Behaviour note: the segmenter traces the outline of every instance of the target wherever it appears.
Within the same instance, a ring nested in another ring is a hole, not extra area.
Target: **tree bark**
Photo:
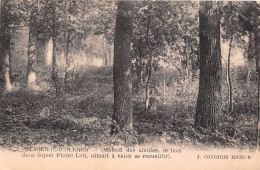
[[[38,11],[37,7],[34,7],[31,12],[30,19],[29,32],[29,36],[28,51],[27,53],[28,55],[27,75],[27,86],[31,88],[35,87],[36,83],[36,77],[37,79],[36,70],[36,53],[37,35],[37,24],[36,20],[37,20]]]
[[[189,70],[190,64],[189,66],[189,61],[188,54],[189,56],[188,50],[187,48],[186,60],[185,71],[186,72],[182,75],[184,75],[183,78],[184,80],[183,91],[185,94],[187,87],[187,85],[189,81]]]
[[[149,83],[151,77],[152,69],[153,56],[152,56],[150,47],[149,38],[150,24],[150,20],[149,11],[151,7],[151,5],[149,5],[148,8],[148,17],[147,21],[146,36],[146,43],[148,50],[148,57],[149,57],[147,66],[146,75],[147,73],[145,88],[145,109],[148,109],[149,107],[150,92],[150,88]]]
[[[254,34],[253,32],[249,32],[249,39],[247,53],[247,66],[248,64],[247,71],[247,86],[249,87],[250,85],[251,73],[252,75],[254,62],[255,54],[255,45]]]
[[[103,50],[104,64],[106,66],[110,65],[109,64],[108,56],[107,51],[107,44],[105,35],[104,33],[102,39],[103,37]]]
[[[56,54],[56,39],[57,35],[56,24],[56,12],[54,2],[51,4],[52,10],[52,33],[51,37],[52,43],[53,44],[52,47],[53,48],[52,51],[52,80],[54,81],[55,87],[57,87],[56,82],[57,84],[58,75],[57,71]],[[57,91],[56,89],[56,93],[57,95]]]
[[[229,48],[228,58],[227,65],[227,79],[228,89],[229,105],[229,112],[232,113],[233,111],[233,102],[232,87],[231,77],[230,68],[230,62],[231,54],[232,46],[233,36],[232,36],[230,41]]]
[[[260,16],[258,16],[257,21],[257,26],[255,32],[256,40],[255,45],[256,43],[256,68],[258,84],[258,93],[257,98],[258,108],[258,112],[257,129],[257,150],[260,150],[260,61],[259,63],[260,57]]]
[[[8,1],[6,0],[1,0],[0,15],[0,95],[2,95],[2,92],[5,90],[9,90],[12,88],[10,80],[10,67],[9,63],[10,57],[10,31],[8,27],[9,25],[8,12],[7,5]]]
[[[114,60],[114,45],[112,43],[110,46],[110,60],[111,66],[113,64]]]
[[[130,49],[131,39],[133,28],[133,2],[129,1],[119,1],[118,6],[116,20],[115,34],[114,43],[114,60],[113,73],[114,95],[114,107],[112,119],[111,131],[111,135],[118,133],[120,131],[132,131],[133,112],[132,91],[131,68],[131,62]]]
[[[221,59],[220,36],[220,16],[218,7],[219,3],[210,1],[200,1],[199,17],[199,21],[200,51],[200,69],[199,88],[195,118],[195,128],[201,127],[208,128],[215,128],[217,124],[217,117],[221,111],[221,82],[222,74]]]
[[[145,88],[145,109],[148,109],[149,107],[149,105],[150,101],[149,103],[150,95],[150,88],[149,84],[150,86],[149,82],[151,77],[152,69],[152,57],[151,55],[148,63],[147,74],[147,76]]]
[[[70,35],[72,31],[71,29],[68,29],[66,34],[65,36],[66,42],[65,57],[66,62],[65,75],[64,82],[65,92],[69,91],[68,90],[68,75],[70,62],[69,58],[71,53],[71,40]]]
[[[56,98],[62,98],[64,95],[64,77],[58,75],[58,68],[56,59],[57,47],[57,33],[58,35],[56,23],[57,22],[56,13],[56,7],[55,2],[52,2],[51,6],[52,6],[52,40],[53,44],[52,59],[52,79],[54,83],[56,90]]]
[[[111,44],[108,43],[108,49],[107,47],[108,51],[108,58],[109,66],[113,65],[112,64],[112,51],[111,47],[112,49]]]

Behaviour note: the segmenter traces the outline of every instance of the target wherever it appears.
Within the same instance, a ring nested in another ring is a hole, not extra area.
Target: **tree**
[[[221,85],[222,73],[221,60],[220,37],[220,23],[219,2],[213,2],[207,1],[205,2],[200,2],[199,17],[199,26],[200,48],[200,69],[199,84],[199,88],[195,118],[195,127],[216,128],[217,118],[221,111]]]
[[[58,71],[57,60],[56,55],[57,57],[57,38],[58,34],[57,23],[56,6],[56,2],[54,1],[50,3],[51,13],[52,11],[51,25],[52,23],[51,28],[52,32],[51,33],[51,37],[53,45],[52,58],[52,79],[54,83],[56,90],[56,98],[62,98],[64,94],[64,77],[60,76],[59,77]]]
[[[127,1],[119,1],[118,4],[116,19],[115,35],[114,40],[114,62],[113,73],[114,95],[114,107],[112,119],[111,131],[111,135],[123,130],[132,131],[133,111],[132,91],[131,68],[131,60],[130,49],[131,39],[133,27],[133,2]]]
[[[198,52],[198,14],[196,14],[197,8],[198,7],[197,3],[183,2],[173,2],[155,1],[153,2],[141,1],[137,3],[136,8],[137,13],[134,19],[133,48],[132,54],[134,67],[133,70],[136,73],[134,81],[134,88],[137,93],[144,91],[145,105],[146,110],[151,106],[149,99],[162,95],[165,96],[165,91],[161,91],[157,88],[161,83],[155,81],[154,72],[163,68],[161,63],[166,63],[175,67],[180,72],[182,72],[180,68],[185,69],[185,74],[183,70],[185,77],[185,83],[186,85],[190,77],[189,74],[196,69]],[[189,15],[179,15],[183,12]],[[165,86],[164,79],[162,82]]]
[[[229,105],[229,112],[233,113],[233,99],[231,75],[231,70],[230,66],[232,50],[232,45],[234,37],[236,34],[238,30],[235,29],[238,28],[234,26],[238,26],[237,25],[235,21],[235,8],[236,8],[235,4],[234,5],[232,1],[226,3],[229,3],[225,6],[224,7],[223,12],[224,10],[224,20],[222,24],[223,28],[224,28],[225,34],[223,32],[223,39],[228,41],[229,39],[229,50],[227,60],[227,67],[226,71],[227,79],[228,99]]]
[[[258,113],[257,130],[257,150],[259,150],[260,144],[260,61],[259,63],[260,59],[260,18],[259,14],[260,9],[258,6],[258,15],[255,16],[259,16],[257,18],[257,27],[255,28],[256,40],[256,68],[257,72],[258,86],[258,96],[257,94],[258,101],[257,99],[258,105]]]
[[[2,94],[3,90],[10,90],[12,86],[11,85],[9,72],[10,70],[9,65],[10,61],[10,31],[8,27],[9,25],[8,10],[8,1],[6,0],[1,0],[0,15],[0,94]]]
[[[32,10],[30,16],[29,31],[29,35],[28,52],[28,57],[27,74],[27,86],[32,88],[35,87],[36,83],[36,78],[37,78],[35,69],[36,65],[36,47],[37,37],[38,31],[37,33],[38,24],[37,26],[38,8],[36,3],[32,8]]]
[[[150,92],[149,81],[151,77],[153,64],[153,56],[151,52],[151,49],[149,40],[149,36],[151,20],[150,11],[152,6],[151,5],[150,3],[148,6],[148,11],[146,30],[145,42],[148,49],[148,61],[146,70],[147,75],[145,85],[145,109],[148,109],[149,107],[150,96]]]
[[[231,51],[232,49],[233,35],[230,40],[229,47],[228,59],[227,64],[227,83],[228,89],[229,105],[229,112],[232,113],[233,111],[233,100],[232,85],[231,76],[230,65]]]
[[[257,112],[257,133],[256,146],[256,150],[259,150],[260,144],[260,61],[259,63],[260,57],[260,33],[259,35],[260,29],[260,16],[259,18],[260,12],[260,7],[258,2],[251,1],[253,2],[248,2],[241,8],[239,12],[240,22],[242,26],[243,30],[241,31],[248,32],[249,34],[249,40],[248,55],[247,57],[252,60],[251,61],[255,58],[256,64],[256,68],[257,80],[258,84],[257,85],[258,89],[257,96],[257,101],[258,105]]]
[[[256,71],[254,69],[255,50],[255,46],[254,33],[251,31],[249,31],[248,34],[249,37],[247,50],[246,52],[247,68],[248,66],[247,71],[248,69],[247,74],[247,82],[248,88],[250,84],[250,80],[252,76],[252,72]]]
[[[256,9],[257,3],[253,1],[249,2],[243,2],[242,6],[240,7],[238,12],[239,14],[239,23],[241,28],[241,32],[248,35],[248,44],[247,49],[244,56],[246,57],[247,65],[247,84],[248,88],[250,84],[250,79],[252,78],[252,74],[254,71],[254,60],[256,59],[255,56],[256,50],[255,52],[256,42],[255,44],[256,40],[255,30],[256,18],[254,15],[256,13]]]

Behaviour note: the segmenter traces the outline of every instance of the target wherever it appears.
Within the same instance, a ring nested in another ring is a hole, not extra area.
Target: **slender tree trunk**
[[[148,74],[147,77],[145,87],[145,109],[148,109],[149,107],[150,92],[150,88],[149,83],[152,71],[152,65],[153,59],[151,55],[149,61],[148,65],[147,74]]]
[[[68,77],[70,62],[71,53],[72,43],[72,39],[70,35],[72,34],[73,30],[73,28],[72,30],[70,23],[69,25],[68,23],[67,28],[68,26],[67,31],[64,36],[65,42],[66,42],[64,56],[65,56],[65,60],[66,64],[65,67],[64,84],[64,91],[65,93],[68,92]],[[68,3],[68,8],[71,9],[71,2]],[[67,8],[67,2],[65,2],[65,8]],[[69,15],[69,11],[68,14],[66,15]]]
[[[260,59],[260,16],[258,16],[257,21],[257,26],[255,31],[256,43],[256,68],[258,84],[258,93],[257,98],[258,108],[258,112],[257,129],[257,150],[260,150],[260,61],[259,63]]]
[[[110,48],[112,48],[110,44],[108,44],[108,59],[110,67],[112,64],[112,49]]]
[[[10,57],[10,31],[8,27],[9,25],[8,12],[7,5],[8,1],[6,0],[1,0],[0,15],[0,95],[2,95],[2,92],[5,90],[11,90],[12,86],[11,87],[10,76],[10,61],[9,63]]]
[[[184,80],[183,91],[185,94],[187,87],[189,74],[188,61],[188,53],[186,56],[186,63],[187,61],[185,68],[185,73],[183,74],[184,76],[183,75]]]
[[[142,57],[143,55],[141,45],[141,35],[139,41],[139,42],[137,46],[139,54],[140,55],[136,58],[137,62],[137,66],[136,67],[137,71],[137,75],[139,79],[140,85],[142,87],[144,86],[143,71],[143,62]]]
[[[11,35],[15,34],[15,29],[12,33],[11,29],[9,32],[10,32],[10,50],[9,65],[9,73],[11,85],[13,83],[12,76],[13,78],[12,73],[12,57],[15,56],[15,52],[14,54],[15,48],[15,43],[16,42],[12,41]]]
[[[53,47],[52,52],[52,79],[54,82],[56,90],[56,98],[58,95],[57,85],[58,75],[56,59],[56,54],[57,50],[56,43],[57,32],[56,27],[56,11],[55,6],[53,1],[51,5],[52,9],[52,33],[51,37],[52,43],[52,49]]]
[[[200,69],[199,88],[195,118],[195,127],[215,128],[217,124],[217,117],[221,111],[221,81],[222,75],[221,60],[220,37],[220,24],[219,3],[214,1],[200,1],[199,17],[199,21],[200,51]]]
[[[56,90],[56,97],[58,97],[58,73],[56,59],[56,37],[52,37],[53,45],[52,60],[52,79],[53,79]]]
[[[189,81],[189,72],[188,65],[185,70],[185,78],[184,83],[183,92],[186,92],[187,90],[187,85]]]
[[[52,57],[52,79],[54,83],[56,91],[56,98],[63,98],[64,94],[64,78],[63,76],[59,76],[58,71],[57,61],[56,57],[57,49],[57,29],[56,24],[57,20],[56,15],[56,7],[55,2],[52,2],[52,40],[53,44]]]
[[[29,34],[28,53],[28,57],[27,74],[27,86],[31,88],[34,88],[36,84],[36,77],[37,79],[35,68],[36,70],[36,54],[37,36],[37,25],[36,21],[38,13],[38,9],[35,7],[34,7],[31,12],[30,20],[29,33]]]
[[[165,64],[163,60],[163,103],[165,103],[165,99],[166,95],[165,97],[166,93],[166,91],[165,93],[166,89],[166,84],[165,71]],[[164,55],[163,54],[163,56],[164,56]]]
[[[231,54],[232,46],[233,36],[232,36],[230,41],[229,48],[228,58],[227,65],[227,79],[228,89],[229,105],[229,112],[231,112],[232,114],[233,110],[233,102],[232,87],[231,75],[230,70],[230,62]]]
[[[114,60],[114,46],[113,43],[110,47],[110,60],[111,66],[113,64]]]
[[[151,53],[151,50],[149,40],[150,23],[150,16],[148,16],[147,23],[146,34],[146,42],[148,50],[148,55],[149,57],[147,69],[146,71],[147,75],[145,87],[145,109],[148,109],[149,107],[150,92],[150,88],[149,83],[152,71],[152,67],[153,57]],[[148,7],[148,15],[149,15],[149,9],[150,11],[151,6],[150,4]]]
[[[68,88],[67,89],[68,85],[68,77],[69,67],[70,63],[69,58],[71,51],[71,41],[70,37],[71,31],[69,28],[67,31],[66,38],[65,37],[66,41],[65,57],[66,62],[65,75],[64,81],[65,85],[64,84],[65,88],[65,92],[67,92]]]
[[[255,45],[254,34],[253,32],[249,32],[249,39],[247,53],[247,61],[248,65],[247,70],[247,86],[250,87],[250,83],[251,75],[253,71],[253,69],[252,69],[254,64],[252,63],[254,63],[255,49]]]
[[[188,41],[188,46],[186,50],[186,63],[185,67],[184,80],[183,92],[185,93],[187,90],[187,86],[189,82],[189,69],[190,67],[189,54],[190,56],[189,51],[189,47],[190,45]]]
[[[107,47],[106,39],[104,33],[103,35],[103,49],[104,63],[105,66],[108,66],[109,62],[108,60]]]
[[[131,39],[133,28],[133,2],[129,1],[119,1],[117,11],[115,32],[114,45],[114,62],[113,73],[114,95],[114,107],[112,119],[111,131],[111,135],[112,135],[121,131],[132,131],[133,111],[132,91],[131,68],[131,62],[130,49]]]

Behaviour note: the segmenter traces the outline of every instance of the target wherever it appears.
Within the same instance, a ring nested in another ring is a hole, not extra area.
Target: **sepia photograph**
[[[93,169],[97,170],[132,169],[152,170],[167,169],[213,169],[260,170],[260,31],[260,1],[213,1],[134,0],[0,0],[0,170]]]

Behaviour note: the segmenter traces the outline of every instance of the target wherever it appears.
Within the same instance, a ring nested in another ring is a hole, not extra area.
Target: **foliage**
[[[122,132],[114,136],[109,136],[111,123],[112,107],[112,68],[92,68],[87,70],[81,79],[72,83],[78,83],[77,87],[69,94],[67,94],[64,107],[59,107],[63,105],[63,101],[59,101],[54,112],[52,110],[52,104],[53,96],[46,92],[34,92],[26,90],[21,90],[11,93],[7,93],[5,97],[10,100],[2,98],[0,110],[1,120],[1,134],[0,143],[2,147],[12,149],[16,146],[28,147],[32,145],[43,144],[48,144],[56,146],[65,146],[82,145],[93,146],[128,145],[158,143],[165,143],[172,144],[184,147],[192,147],[203,148],[208,147],[227,148],[254,148],[255,128],[254,126],[256,114],[254,97],[255,84],[250,90],[250,92],[245,92],[244,96],[240,96],[245,88],[246,84],[245,80],[236,80],[237,76],[233,79],[236,91],[234,95],[237,104],[234,107],[234,116],[227,113],[227,105],[224,105],[223,113],[219,117],[219,125],[218,130],[214,131],[203,129],[199,131],[194,130],[193,126],[196,103],[196,90],[190,90],[191,95],[185,95],[180,92],[176,96],[175,100],[169,100],[165,104],[160,103],[156,111],[144,112],[144,107],[138,100],[138,96],[135,97],[134,112],[134,126],[136,131],[133,133]],[[168,73],[173,75],[175,71]],[[174,86],[168,87],[174,89]],[[253,108],[249,111],[246,109]],[[239,72],[235,70],[232,72]]]
[[[136,15],[134,20],[133,47],[132,55],[134,66],[133,70],[137,75],[137,85],[139,81],[143,85],[142,81],[144,81],[148,74],[149,60],[151,55],[153,58],[153,68],[155,71],[159,69],[158,65],[162,66],[162,63],[168,63],[169,65],[185,69],[189,67],[190,70],[195,71],[198,69],[198,15],[195,11],[198,7],[198,3],[176,2],[151,2],[139,2],[136,6]],[[181,12],[184,12],[188,15],[180,15]]]
[[[111,67],[94,67],[83,65],[83,61],[90,62],[97,58],[102,58],[104,47],[101,42],[104,37],[108,43],[113,46],[116,14],[116,1],[66,0],[10,0],[8,4],[12,44],[12,56],[11,60],[12,76],[12,83],[22,84],[25,80],[27,55],[28,29],[32,9],[37,9],[37,20],[34,24],[38,27],[38,35],[39,47],[45,45],[40,43],[49,40],[54,23],[57,29],[57,47],[59,62],[65,57],[64,53],[68,50],[69,63],[68,80],[67,84],[68,90],[63,100],[54,101],[54,88],[50,86],[50,68],[45,68],[40,55],[37,70],[39,74],[38,84],[42,85],[42,89],[38,91],[30,91],[22,86],[9,93],[5,93],[0,103],[0,130],[1,134],[0,145],[6,147],[17,145],[26,147],[34,144],[66,145],[83,144],[91,146],[96,145],[131,145],[158,142],[187,146],[206,147],[204,146],[243,148],[254,148],[256,109],[256,81],[246,82],[247,66],[238,67],[234,65],[231,69],[234,95],[234,114],[227,113],[227,88],[222,89],[223,99],[223,109],[219,119],[220,123],[216,132],[202,128],[197,131],[193,128],[198,86],[197,72],[199,63],[199,39],[198,2],[148,1],[139,1],[135,2],[134,26],[131,49],[133,81],[134,115],[134,132],[125,131],[110,137],[111,118],[113,110],[113,72]],[[224,2],[222,10],[221,31],[223,42],[228,42],[233,36],[235,42],[233,46],[244,50],[248,49],[247,38],[255,23],[255,2]],[[152,56],[152,73],[149,83],[158,105],[156,110],[144,111],[143,102],[144,83],[149,71],[149,62]],[[55,23],[51,22],[54,11],[56,16]],[[223,87],[227,85],[223,76]],[[51,7],[55,3],[55,12]],[[64,67],[60,66],[60,70],[65,71]],[[69,41],[69,51],[67,45]]]

